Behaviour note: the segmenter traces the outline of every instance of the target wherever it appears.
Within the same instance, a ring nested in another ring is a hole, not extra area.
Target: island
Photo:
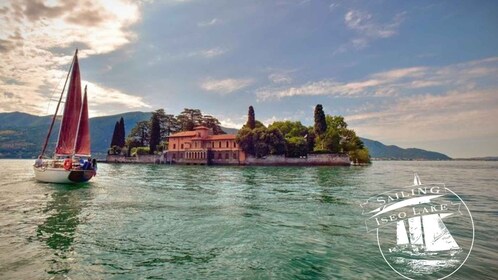
[[[256,120],[253,106],[249,106],[247,123],[235,134],[228,134],[221,129],[219,120],[209,115],[203,116],[199,109],[186,109],[178,116],[168,115],[161,109],[154,112],[149,121],[138,122],[128,137],[124,140],[124,124],[122,119],[116,123],[111,144],[106,161],[112,163],[155,163],[205,165],[265,165],[314,166],[318,165],[335,166],[348,166],[352,164],[367,164],[371,162],[368,150],[353,130],[347,128],[347,124],[342,116],[325,115],[322,105],[318,104],[315,108],[314,116],[315,124],[307,128],[298,121],[277,121],[267,126]]]

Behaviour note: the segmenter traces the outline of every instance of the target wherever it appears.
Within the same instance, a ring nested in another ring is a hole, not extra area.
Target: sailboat
[[[85,87],[83,99],[81,95],[81,82],[78,58],[78,50],[76,50],[69,70],[54,114],[40,155],[36,161],[34,167],[35,178],[39,181],[53,183],[79,183],[86,182],[96,175],[96,162],[91,163],[90,138],[90,130],[88,116],[87,88]],[[66,97],[64,104],[64,108],[54,155],[48,159],[43,159],[60,106],[61,105],[68,79],[69,79],[69,84]]]
[[[459,246],[445,225],[442,219],[452,214],[433,214],[414,217],[408,219],[408,233],[407,231],[405,220],[398,221],[397,224],[396,236],[398,248],[406,248],[417,253],[439,253],[460,250]],[[421,181],[417,174],[415,174],[414,182],[414,186],[418,186],[422,185]]]

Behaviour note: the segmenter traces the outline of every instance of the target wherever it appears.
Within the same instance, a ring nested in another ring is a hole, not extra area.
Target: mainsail
[[[82,105],[81,92],[81,80],[78,60],[76,52],[67,95],[57,144],[55,152],[56,155],[73,155],[74,153],[76,137],[80,119]]]
[[[409,231],[408,235],[405,226],[405,221],[403,220],[397,222],[397,228],[396,232],[397,236],[397,245],[402,246],[409,244],[424,248],[427,252],[446,251],[460,248],[451,234],[445,225],[442,219],[452,214],[430,214],[432,215],[417,216],[408,219]],[[418,186],[422,185],[419,176],[415,173],[414,180],[414,186]]]
[[[87,87],[85,86],[83,101],[80,112],[80,116],[75,146],[74,153],[78,156],[84,156],[89,157],[91,153],[90,150],[90,135],[88,115],[87,92]]]

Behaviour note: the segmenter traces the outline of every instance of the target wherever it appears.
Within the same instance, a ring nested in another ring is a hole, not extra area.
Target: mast
[[[57,144],[55,151],[55,155],[64,155],[68,156],[73,154],[74,143],[75,141],[75,136],[77,132],[78,121],[80,114],[82,100],[81,95],[81,80],[78,60],[76,51],[72,70],[63,114]]]
[[[54,115],[53,115],[51,123],[41,152],[41,156],[43,157],[44,153],[45,153],[52,130],[55,123],[55,120],[61,103],[62,99],[70,73],[72,72],[72,70],[75,60],[78,51],[76,48],[76,51],[74,55],[68,72],[66,78],[60,97],[58,102],[56,108]],[[59,140],[60,134],[60,128],[58,138]]]

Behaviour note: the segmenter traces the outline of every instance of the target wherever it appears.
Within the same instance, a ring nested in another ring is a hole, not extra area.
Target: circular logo
[[[407,279],[443,279],[453,274],[464,265],[470,254],[474,243],[474,226],[471,214],[467,206],[460,196],[441,183],[431,184],[422,184],[415,174],[414,185],[384,193],[370,198],[360,206],[364,209],[363,214],[368,217],[365,221],[368,232],[375,232],[380,253],[388,265],[401,276]]]

